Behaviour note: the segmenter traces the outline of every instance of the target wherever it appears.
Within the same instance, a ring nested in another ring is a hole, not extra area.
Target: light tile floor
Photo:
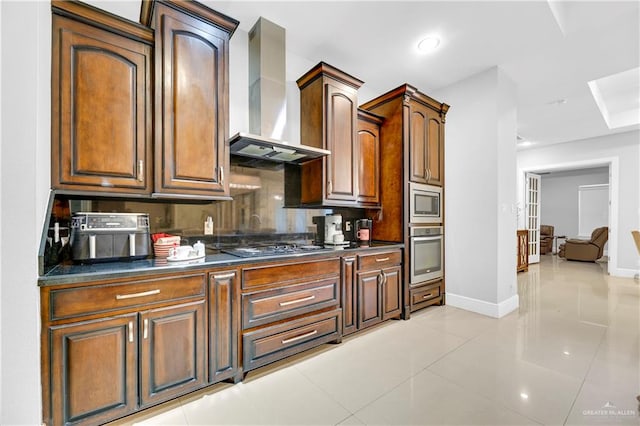
[[[640,394],[640,284],[637,280],[611,277],[605,273],[606,263],[568,262],[546,254],[539,265],[531,265],[528,272],[518,274],[519,310],[498,320],[448,306],[434,307],[413,314],[410,321],[392,321],[344,340],[341,345],[327,345],[250,373],[243,382],[236,385],[222,384],[183,397],[160,409],[147,410],[118,424],[165,425],[410,425],[536,425],[623,424],[640,425],[639,409],[636,395]]]

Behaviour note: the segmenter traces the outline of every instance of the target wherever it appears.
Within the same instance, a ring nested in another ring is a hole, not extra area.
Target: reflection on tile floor
[[[392,321],[344,340],[341,345],[328,345],[249,373],[244,382],[236,385],[223,384],[183,397],[163,408],[148,410],[118,424],[175,425],[338,425],[420,425],[525,425],[640,424],[639,407],[635,396],[640,394],[640,282],[606,275],[606,264],[569,262],[547,254],[538,265],[531,265],[528,272],[518,274],[520,309],[501,319],[495,319],[447,306],[430,308],[413,314],[410,321]]]

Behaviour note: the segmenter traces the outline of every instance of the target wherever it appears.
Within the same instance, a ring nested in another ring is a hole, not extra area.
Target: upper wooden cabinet
[[[229,196],[229,159],[227,146],[228,132],[228,69],[229,39],[239,22],[195,2],[173,1],[142,2],[141,22],[155,29],[155,181],[154,190],[156,196],[170,197],[174,195],[210,198],[224,198]]]
[[[361,106],[365,110],[373,112],[383,117],[391,123],[382,130],[384,140],[388,140],[390,144],[396,146],[397,156],[410,159],[407,165],[409,172],[405,179],[416,182],[440,186],[444,185],[444,124],[449,105],[441,103],[418,91],[415,87],[405,84]],[[403,145],[407,145],[407,151],[403,152]]]
[[[442,186],[444,179],[443,167],[444,139],[444,114],[434,110],[415,99],[410,99],[408,103],[409,108],[410,176],[410,181]]]
[[[62,190],[94,191],[116,193],[149,194],[151,190],[151,142],[152,132],[151,87],[151,56],[153,31],[81,3],[53,1],[52,31],[52,188]]]
[[[378,205],[380,200],[380,126],[383,123],[381,118],[366,111],[358,110],[357,135],[355,148],[357,163],[356,169],[358,173],[357,197],[356,201],[362,204]]]
[[[359,170],[357,89],[362,85],[361,81],[325,63],[321,62],[296,81],[300,89],[300,126],[301,144],[331,151],[329,156],[304,163],[298,168],[288,167],[286,173],[288,182],[285,191],[287,205],[316,206],[357,206],[359,195]]]

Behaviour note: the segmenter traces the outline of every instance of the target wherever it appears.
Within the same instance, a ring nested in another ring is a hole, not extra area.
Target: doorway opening
[[[603,226],[609,226],[609,240],[607,253],[608,257],[607,270],[610,274],[617,263],[617,244],[618,180],[618,158],[611,157],[591,160],[542,165],[518,170],[519,187],[523,188],[518,196],[520,204],[526,214],[518,216],[518,228],[523,229],[529,229],[529,223],[537,224],[538,228],[540,224],[554,225],[554,235],[570,238],[582,237],[579,227],[580,223],[584,218],[584,210],[581,220],[578,184],[573,192],[559,201],[548,189],[546,198],[545,196],[545,181],[545,177],[557,176],[555,177],[567,176],[567,181],[571,181],[571,176],[576,176],[575,181],[579,181],[579,175],[589,176],[589,180],[583,180],[582,186],[595,185],[607,185],[608,206],[604,207],[608,216]],[[540,215],[537,219],[533,221],[528,217],[530,210],[528,204],[527,182],[530,174],[535,174],[542,177],[538,190],[537,209]],[[545,214],[549,209],[545,209],[545,203],[564,203],[564,205],[570,206],[570,210],[564,212],[562,216]],[[546,223],[547,219],[551,219],[552,223]]]

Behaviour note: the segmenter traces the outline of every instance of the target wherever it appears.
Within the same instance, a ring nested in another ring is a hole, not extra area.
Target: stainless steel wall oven
[[[444,267],[443,262],[443,226],[412,226],[410,229],[410,283],[414,284],[443,277],[443,271]]]

